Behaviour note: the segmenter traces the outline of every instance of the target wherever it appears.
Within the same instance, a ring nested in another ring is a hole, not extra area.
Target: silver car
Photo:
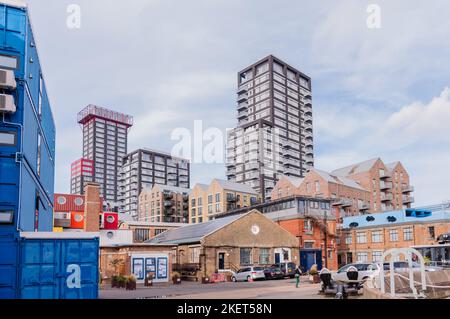
[[[332,280],[339,282],[348,282],[349,280],[347,276],[347,272],[350,267],[356,268],[358,272],[358,277],[357,281],[361,282],[368,278],[372,278],[379,274],[381,266],[376,263],[355,263],[353,264],[349,264],[341,268],[336,272],[332,274]]]
[[[265,280],[265,278],[264,267],[247,267],[239,270],[237,273],[233,274],[232,279],[233,282],[245,281],[260,280]]]

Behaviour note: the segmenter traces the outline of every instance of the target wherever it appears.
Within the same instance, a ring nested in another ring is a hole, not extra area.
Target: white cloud
[[[446,87],[443,91],[440,96],[435,98],[427,104],[423,104],[418,102],[412,104],[404,107],[399,111],[390,116],[380,130],[380,135],[386,139],[390,139],[391,143],[398,143],[403,147],[416,144],[429,145],[446,145],[443,143],[450,143],[450,88]]]

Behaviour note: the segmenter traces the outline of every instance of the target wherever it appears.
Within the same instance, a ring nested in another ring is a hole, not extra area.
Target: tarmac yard
[[[157,285],[153,287],[139,287],[134,291],[128,291],[121,289],[106,287],[100,290],[100,298],[103,299],[226,299],[323,299],[334,298],[334,295],[323,295],[318,293],[321,286],[320,284],[312,284],[303,280],[299,288],[295,288],[295,279],[282,280],[232,283],[220,283],[203,285],[199,283],[188,282],[184,282],[180,285]],[[353,299],[358,297],[349,297]]]

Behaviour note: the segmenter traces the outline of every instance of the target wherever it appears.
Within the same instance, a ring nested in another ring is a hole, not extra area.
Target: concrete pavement
[[[186,282],[176,286],[167,284],[154,286],[150,288],[146,287],[139,287],[134,291],[127,291],[123,289],[114,289],[107,287],[100,290],[100,299],[157,299],[161,298],[174,299],[277,299],[321,299],[326,297],[318,294],[321,285],[314,285],[304,280],[299,288],[295,288],[295,280],[282,280],[280,281],[264,281],[248,283],[247,282],[237,283],[223,283],[202,285],[198,283]]]

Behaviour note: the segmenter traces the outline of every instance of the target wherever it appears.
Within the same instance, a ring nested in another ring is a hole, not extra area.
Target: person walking
[[[296,288],[299,288],[300,281],[302,273],[300,266],[298,266],[295,272],[296,284]]]

